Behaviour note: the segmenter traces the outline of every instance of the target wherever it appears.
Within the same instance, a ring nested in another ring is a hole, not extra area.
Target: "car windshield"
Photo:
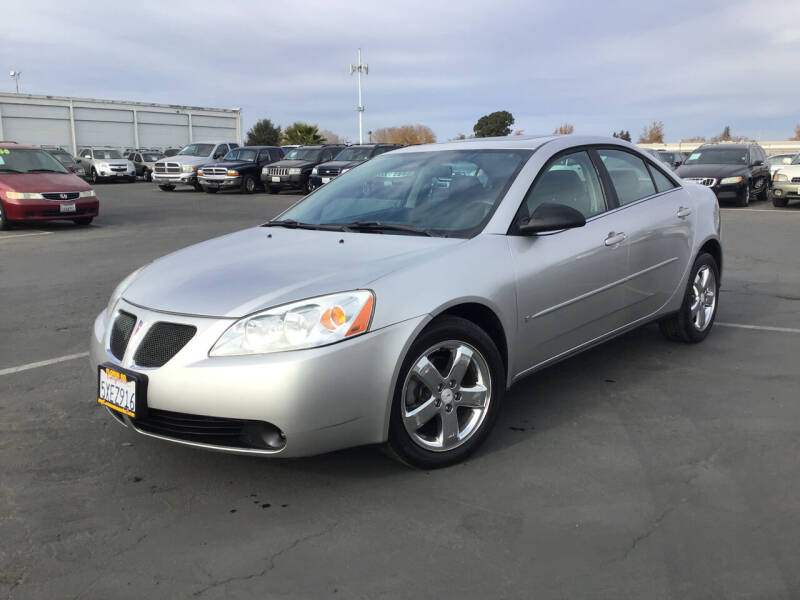
[[[228,152],[223,159],[224,161],[239,162],[255,162],[259,151],[252,149],[238,148]]]
[[[322,150],[319,148],[297,148],[289,151],[284,157],[285,160],[298,160],[317,161]]]
[[[373,147],[359,147],[355,146],[346,148],[337,155],[335,156],[334,160],[339,161],[357,161],[369,159],[370,155],[373,150]]]
[[[666,162],[670,162],[673,160],[673,156],[671,152],[658,152],[657,155],[661,160]]]
[[[684,163],[685,165],[712,164],[747,165],[748,161],[748,152],[746,148],[710,148],[706,149],[699,149],[692,153]]]
[[[46,172],[69,173],[67,169],[51,155],[47,152],[37,149],[0,148],[0,174]]]
[[[121,154],[118,150],[93,150],[92,152],[94,159],[102,159],[106,160],[111,159],[119,159],[123,158]]]
[[[157,161],[161,158],[163,158],[163,155],[159,153],[143,153],[142,156],[144,162],[153,162]]]
[[[798,155],[795,155],[791,162],[791,164],[800,164],[800,154],[796,154]]]
[[[382,156],[365,163],[345,176],[333,180],[281,215],[278,219],[313,225],[331,225],[350,224],[355,231],[364,223],[371,224],[369,231],[382,231],[379,226],[386,225],[385,233],[404,233],[390,229],[404,227],[452,237],[470,237],[477,234],[486,224],[521,168],[532,153],[528,150],[480,150],[417,152]]]
[[[214,147],[214,144],[190,144],[181,149],[178,155],[187,155],[192,156],[205,157],[209,155]]]

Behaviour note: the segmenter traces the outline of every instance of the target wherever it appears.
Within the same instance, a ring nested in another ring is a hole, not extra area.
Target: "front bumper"
[[[196,172],[190,173],[168,174],[161,174],[154,172],[152,174],[152,182],[157,185],[189,185],[194,186],[197,182],[197,176]]]
[[[800,184],[786,181],[772,181],[772,195],[778,198],[785,198],[790,200],[795,199],[800,199]]]
[[[202,186],[214,189],[232,189],[241,186],[242,180],[242,176],[231,177],[227,176],[223,177],[209,177],[201,176],[197,179]]]
[[[339,175],[328,175],[324,176],[318,175],[311,175],[309,178],[309,183],[312,188],[315,188],[330,182]]]
[[[122,299],[117,308],[133,314],[144,324],[132,337],[122,360],[116,359],[109,350],[109,333],[103,312],[95,321],[91,343],[91,361],[94,366],[110,363],[147,375],[147,408],[186,414],[266,422],[280,429],[285,435],[285,444],[280,450],[248,449],[193,442],[170,436],[158,436],[170,441],[228,452],[288,457],[307,456],[353,446],[384,442],[387,435],[389,411],[399,364],[409,344],[427,320],[426,316],[417,317],[340,343],[318,348],[270,354],[232,357],[208,357],[210,348],[234,320],[158,313],[129,304]],[[161,368],[142,368],[135,365],[133,359],[136,349],[151,325],[159,321],[194,325],[198,331],[188,344]],[[139,433],[135,420],[118,417]]]
[[[12,200],[4,198],[1,201],[8,221],[39,221],[63,219],[69,220],[77,218],[93,217],[99,214],[99,202],[97,198],[88,198],[62,202],[43,200]],[[68,206],[75,205],[75,212],[62,212],[61,204]]]
[[[261,174],[261,180],[264,185],[268,187],[287,189],[303,189],[309,179],[309,174],[289,175],[273,175]]]

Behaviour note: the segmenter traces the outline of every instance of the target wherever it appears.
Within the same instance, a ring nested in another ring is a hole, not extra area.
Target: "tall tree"
[[[251,129],[247,132],[246,145],[259,145],[274,146],[279,144],[281,133],[281,127],[273,125],[270,119],[261,119],[255,123]]]
[[[325,139],[325,143],[330,144],[336,144],[341,143],[341,139],[339,135],[334,133],[329,130],[320,130],[320,135]]]
[[[652,125],[643,127],[643,131],[638,140],[637,143],[664,143],[664,124],[660,121],[653,121]]]
[[[324,142],[324,137],[319,133],[318,126],[302,122],[296,122],[284,129],[283,138],[284,144],[296,144],[300,145],[313,144],[319,144]]]
[[[514,117],[509,111],[496,111],[488,115],[482,116],[473,127],[473,129],[476,138],[487,137],[506,136],[510,134],[511,130],[510,126],[514,123]]]
[[[791,141],[800,141],[800,124],[797,124],[795,128],[794,137],[788,139]]]
[[[733,138],[730,126],[725,126],[722,132],[718,135],[711,138],[711,141],[714,142],[731,141]]]
[[[615,132],[611,135],[615,138],[621,139],[630,142],[632,141],[631,138],[630,132],[625,130],[620,130],[619,132]]]
[[[574,133],[574,126],[569,123],[563,123],[556,128],[553,133],[556,135],[566,135]]]
[[[430,127],[418,124],[419,125],[407,125],[377,129],[373,133],[372,137],[375,142],[388,143],[395,143],[407,145],[412,145],[428,143],[432,143],[436,141],[436,137]]]

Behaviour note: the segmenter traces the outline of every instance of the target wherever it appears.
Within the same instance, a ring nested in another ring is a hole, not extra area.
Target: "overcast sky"
[[[357,141],[356,83],[347,70],[360,46],[371,73],[364,79],[365,130],[417,122],[431,126],[440,141],[471,132],[478,117],[496,110],[509,110],[516,119],[515,127],[527,134],[550,133],[560,122],[574,123],[576,133],[608,135],[624,127],[635,136],[653,119],[664,121],[667,142],[698,135],[711,137],[730,124],[733,133],[765,140],[789,138],[800,118],[800,3],[795,0],[622,2],[587,0],[555,1],[460,0],[456,2],[422,1],[223,1],[49,2],[3,0],[0,51],[7,69],[21,70],[22,93],[117,99],[243,109],[245,129],[264,116],[283,126],[301,119]],[[14,92],[14,81],[6,75],[0,89]]]

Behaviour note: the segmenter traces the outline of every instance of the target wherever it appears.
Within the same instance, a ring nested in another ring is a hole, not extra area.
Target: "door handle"
[[[610,232],[604,242],[605,245],[611,247],[616,246],[621,243],[626,239],[625,233],[621,232],[620,233]]]
[[[692,211],[690,208],[685,207],[681,206],[678,210],[677,213],[678,218],[684,219],[690,215],[691,215]]]

